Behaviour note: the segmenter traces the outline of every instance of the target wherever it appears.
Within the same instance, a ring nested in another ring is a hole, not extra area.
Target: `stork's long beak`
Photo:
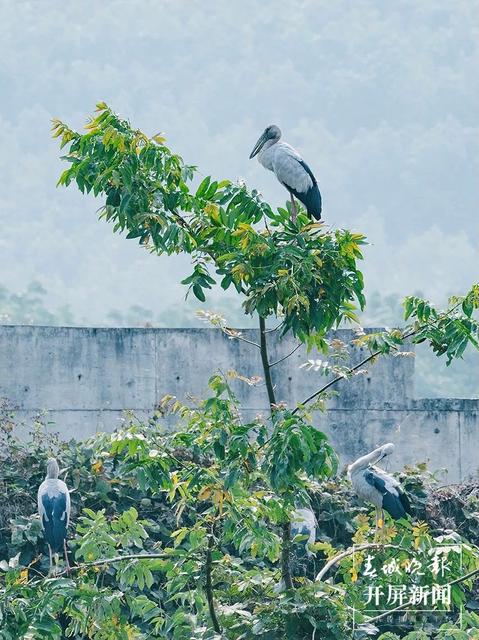
[[[251,159],[259,153],[264,145],[268,138],[265,132],[264,132],[258,140],[255,145],[249,157],[249,159]]]

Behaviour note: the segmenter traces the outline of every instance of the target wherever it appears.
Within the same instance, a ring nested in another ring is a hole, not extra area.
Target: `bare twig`
[[[292,351],[285,356],[269,364],[270,367],[272,367],[282,362],[294,354],[302,345],[302,343],[299,343]]]
[[[341,380],[345,379],[345,375],[340,375],[333,379],[307,398],[295,408],[292,412],[292,414],[296,414],[300,409],[303,406],[307,404],[335,384]],[[360,368],[365,364],[369,362],[378,356],[383,352],[381,350],[377,350],[364,359],[356,365],[348,370],[349,375],[353,373]],[[402,339],[405,340],[414,335],[418,331],[413,331],[405,335],[404,335]]]
[[[307,398],[292,411],[292,415],[293,414],[297,413],[301,407],[307,404],[318,396],[324,392],[329,388],[341,380],[345,379],[345,375],[340,375],[333,379]],[[376,357],[381,354],[381,351],[376,351],[363,360],[357,365],[349,369],[348,373],[350,374],[358,369],[368,362],[372,360]]]
[[[266,333],[272,333],[278,330],[284,323],[284,321],[283,321],[280,323],[275,327],[270,329],[266,329],[265,332]]]
[[[223,329],[222,327],[223,333],[232,339],[236,339],[256,347],[261,350],[261,348],[260,344],[243,337],[238,331],[226,326]]]

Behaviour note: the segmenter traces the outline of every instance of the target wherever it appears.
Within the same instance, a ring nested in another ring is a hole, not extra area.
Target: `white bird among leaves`
[[[362,500],[372,503],[376,509],[376,537],[384,522],[384,511],[388,512],[395,520],[405,518],[411,511],[409,500],[403,491],[399,482],[393,477],[374,465],[394,452],[394,446],[391,442],[379,447],[367,455],[361,457],[348,467],[348,473],[352,484],[357,494]]]
[[[296,508],[293,514],[291,522],[291,537],[293,538],[298,535],[307,536],[306,540],[302,542],[302,555],[306,555],[309,559],[313,554],[309,546],[316,542],[316,531],[317,525],[316,518],[313,511],[307,508]]]
[[[285,142],[280,142],[281,131],[277,125],[270,125],[265,130],[256,143],[250,155],[250,159],[258,155],[258,161],[267,169],[274,173],[281,184],[289,191],[291,198],[292,220],[296,221],[297,211],[294,196],[305,206],[310,217],[317,220],[321,220],[322,200],[317,181],[310,168],[295,149]]]
[[[38,509],[45,538],[49,549],[50,571],[53,572],[53,554],[55,558],[55,562],[58,566],[58,554],[63,551],[68,573],[70,569],[66,544],[67,530],[69,523],[71,506],[69,490],[64,482],[58,478],[59,472],[59,467],[55,458],[49,458],[47,462],[47,474],[45,479],[41,484],[38,490]]]

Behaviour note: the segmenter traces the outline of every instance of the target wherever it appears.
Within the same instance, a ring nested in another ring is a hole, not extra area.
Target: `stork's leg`
[[[296,222],[297,216],[297,209],[295,200],[293,194],[290,194],[291,198],[291,218],[293,222]]]
[[[59,573],[59,569],[58,565],[59,561],[59,555],[56,551],[54,554],[55,569],[54,567],[54,575],[56,575]]]
[[[68,575],[70,574],[70,570],[71,568],[69,563],[68,554],[66,543],[66,540],[64,540],[63,545],[64,549],[64,553],[66,565],[66,570]]]

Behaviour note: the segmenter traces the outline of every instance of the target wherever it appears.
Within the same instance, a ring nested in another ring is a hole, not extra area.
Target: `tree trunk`
[[[291,573],[291,523],[288,521],[282,525],[282,545],[281,566],[282,578],[286,589],[293,589],[293,585]]]
[[[209,611],[215,633],[221,633],[221,628],[216,613],[214,604],[212,580],[212,553],[214,542],[213,532],[211,532],[208,541],[206,556],[206,575],[205,588]]]
[[[274,406],[276,402],[270,367],[268,357],[265,324],[265,320],[260,315],[259,319],[260,333],[260,348],[265,381],[272,416],[274,411]]]
[[[271,368],[269,362],[266,336],[265,321],[260,315],[259,319],[260,335],[260,348],[265,381],[270,407],[271,414],[274,428],[276,405],[276,399],[271,374]],[[287,589],[293,589],[291,573],[291,524],[289,520],[282,524],[282,546],[281,565],[282,579]]]

